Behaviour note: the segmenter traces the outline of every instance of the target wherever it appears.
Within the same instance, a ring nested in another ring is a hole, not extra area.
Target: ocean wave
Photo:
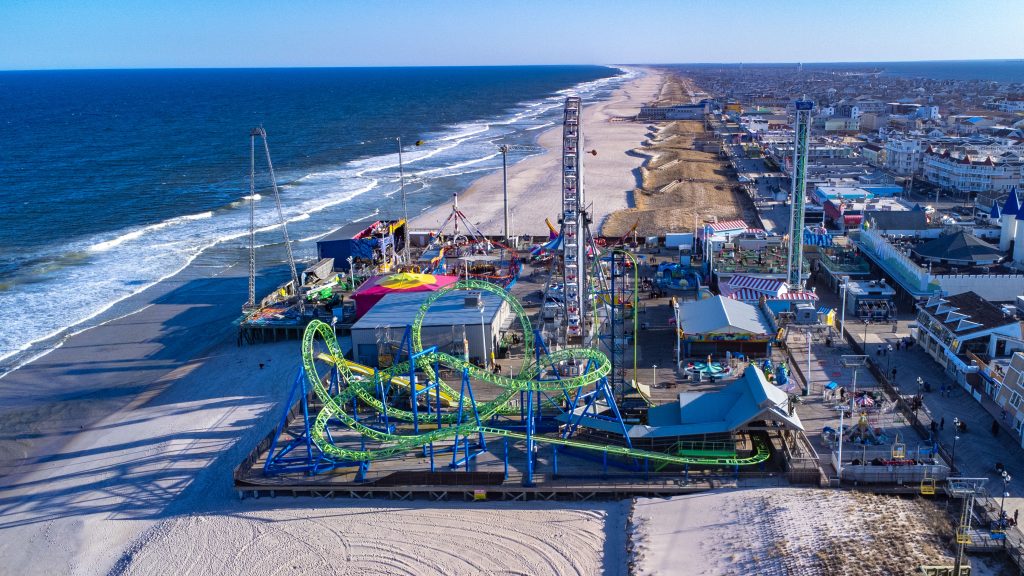
[[[137,230],[122,234],[112,239],[91,245],[88,249],[94,252],[103,252],[127,242],[141,238],[148,234],[174,225],[186,223],[197,220],[207,219],[213,217],[213,211],[207,211],[200,213],[187,215],[171,218],[155,224],[149,225]]]
[[[245,195],[215,211],[181,216],[139,228],[124,230],[111,237],[85,239],[60,247],[61,253],[85,255],[74,261],[80,265],[51,270],[43,266],[29,271],[34,281],[31,290],[18,281],[0,292],[0,324],[6,327],[0,335],[0,365],[15,357],[17,367],[37,357],[32,345],[67,338],[71,330],[83,330],[95,324],[94,320],[108,315],[124,301],[181,272],[205,252],[220,245],[237,259],[248,249],[248,242],[237,242],[249,235],[249,205],[255,201],[257,244],[268,249],[283,244],[276,210],[265,194]],[[404,141],[403,165],[416,167],[407,174],[407,196],[422,199],[409,207],[411,215],[425,210],[424,202],[442,203],[450,201],[433,182],[454,178],[456,182],[499,169],[497,142],[529,140],[533,131],[555,125],[564,95],[555,95],[528,101],[491,119],[454,124],[441,131],[423,135],[426,144],[418,148]],[[338,166],[289,175],[282,189],[282,210],[298,253],[310,250],[309,244],[353,220],[382,216],[381,205],[389,206],[388,212],[395,215],[395,201],[380,201],[398,192],[398,153],[392,153],[353,160]],[[615,86],[622,76],[572,87],[574,93],[596,94]],[[61,262],[61,254],[53,254],[43,260]],[[45,310],[47,314],[24,314],[25,310]],[[348,206],[355,206],[361,216],[354,217]]]

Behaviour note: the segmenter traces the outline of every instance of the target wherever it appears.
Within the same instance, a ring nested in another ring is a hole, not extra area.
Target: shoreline
[[[586,202],[590,204],[597,234],[609,215],[618,210],[630,207],[634,190],[638,185],[643,157],[634,151],[646,139],[647,125],[633,122],[612,122],[611,118],[635,115],[642,104],[654,98],[664,80],[664,73],[652,68],[636,68],[641,74],[617,89],[607,99],[583,105],[582,117],[584,149],[597,151],[596,155],[586,157],[584,167],[584,191]],[[509,226],[511,235],[524,234],[544,237],[549,233],[544,219],[556,221],[561,209],[560,175],[561,171],[561,124],[541,132],[534,142],[545,151],[508,165]],[[502,174],[500,169],[476,180],[459,195],[460,206],[473,206],[466,215],[486,234],[503,235]],[[447,217],[452,207],[448,203],[422,213],[412,218],[411,227],[417,230],[435,230]]]
[[[298,345],[295,341],[235,347],[236,323],[248,284],[245,258],[224,258],[224,250],[204,250],[180,271],[118,302],[92,318],[93,325],[74,324],[44,342],[54,345],[0,377],[0,529],[6,531],[0,550],[22,572],[39,570],[57,573],[104,573],[123,564],[161,523],[198,510],[247,510],[246,506],[232,500],[231,469],[280,417],[277,407],[286,400],[296,368]],[[257,276],[257,293],[264,294],[288,278],[274,248],[260,255],[262,261],[274,260]]]

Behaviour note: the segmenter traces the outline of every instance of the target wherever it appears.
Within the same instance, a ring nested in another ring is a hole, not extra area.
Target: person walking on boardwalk
[[[944,417],[945,416],[941,417],[939,427],[940,431],[943,430],[944,430]]]

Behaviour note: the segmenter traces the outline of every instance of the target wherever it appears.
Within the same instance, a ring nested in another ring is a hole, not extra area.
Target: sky
[[[1024,0],[792,0],[788,1],[708,0],[513,0],[509,1],[401,0],[268,1],[264,0],[0,0],[0,69],[224,67],[500,65],[533,64],[624,64],[695,62],[822,62],[1024,58]]]

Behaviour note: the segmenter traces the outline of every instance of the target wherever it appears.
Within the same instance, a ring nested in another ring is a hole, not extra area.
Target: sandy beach
[[[613,118],[636,115],[643,104],[655,98],[659,92],[663,81],[663,74],[657,70],[641,69],[641,75],[614,92],[608,100],[590,104],[584,103],[582,126],[586,151],[597,151],[596,155],[586,154],[584,158],[584,192],[587,203],[592,205],[592,215],[596,232],[611,212],[632,206],[631,196],[639,181],[639,169],[645,158],[633,151],[646,139],[647,128],[644,124],[626,121],[612,121]],[[561,165],[560,146],[562,129],[560,125],[542,133],[536,143],[547,150],[508,167],[508,187],[511,234],[545,235],[549,232],[544,221],[546,217],[555,223],[561,210]],[[499,171],[476,180],[459,198],[460,208],[486,234],[501,234],[504,226],[502,184],[502,175]],[[413,219],[413,227],[417,229],[436,229],[450,213],[450,205],[442,205]]]
[[[624,553],[605,561],[606,550],[624,550],[626,504],[604,503],[597,506],[404,503],[375,502],[369,505],[350,500],[297,499],[239,500],[232,487],[231,470],[277,421],[279,405],[287,395],[295,370],[295,341],[241,348],[227,341],[160,378],[113,413],[74,431],[65,431],[45,455],[3,479],[0,501],[0,550],[10,574],[275,574],[295,566],[305,574],[570,574],[625,574]],[[58,415],[70,424],[76,416],[68,410]]]
[[[667,500],[637,499],[632,518],[632,541],[634,573],[639,575],[696,574],[712,576],[743,575],[831,576],[848,574],[884,576],[915,573],[919,565],[952,565],[951,518],[941,505],[929,500],[888,497],[863,492],[784,487],[767,487],[735,490],[719,490],[671,498]],[[999,562],[971,556],[972,574],[988,576],[1000,575]]]
[[[239,500],[231,485],[231,470],[276,423],[298,366],[298,342],[236,347],[234,323],[246,290],[246,269],[202,255],[185,270],[122,303],[105,323],[67,338],[60,347],[0,379],[0,553],[5,559],[4,570],[14,574],[201,574],[216,566],[218,573],[270,574],[294,567],[308,574],[625,574],[625,505],[621,503],[528,505],[411,503],[400,506],[306,499],[266,501]],[[588,194],[600,217],[626,204],[640,161],[624,152],[640,143],[642,126],[607,122],[610,117],[631,114],[660,83],[656,74],[647,74],[617,93],[616,98],[587,108],[588,148],[600,151],[588,160]],[[515,165],[513,212],[540,234],[554,211],[538,207],[533,194],[550,189],[550,206],[557,206],[560,159],[551,153]],[[262,295],[285,278],[281,267],[263,270],[256,289]],[[482,181],[463,197],[475,204],[487,198]],[[494,223],[501,223],[499,203],[487,203]],[[421,539],[407,538],[407,526],[422,527]],[[545,135],[557,150],[560,128]],[[269,561],[271,550],[291,550]]]

